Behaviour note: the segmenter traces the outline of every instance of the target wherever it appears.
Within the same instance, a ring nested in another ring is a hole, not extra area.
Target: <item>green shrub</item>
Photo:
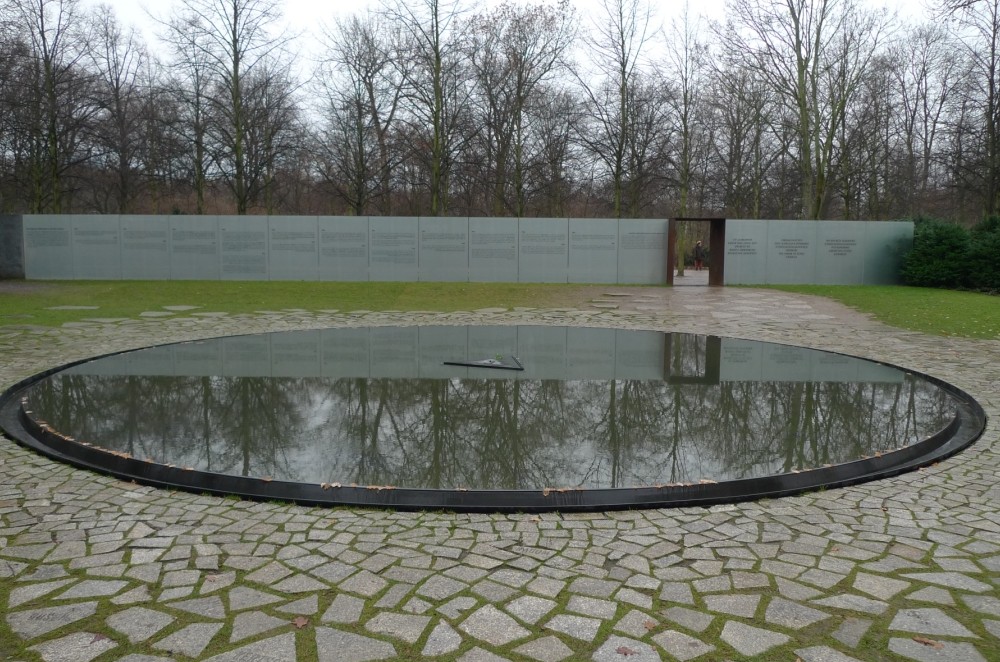
[[[973,229],[970,234],[970,245],[968,255],[968,277],[969,285],[975,289],[995,292],[1000,291],[1000,217],[993,216],[988,218]]]
[[[918,220],[915,226],[913,248],[904,258],[902,272],[903,281],[908,285],[959,289],[968,285],[970,238],[969,231],[958,225],[929,220]]]

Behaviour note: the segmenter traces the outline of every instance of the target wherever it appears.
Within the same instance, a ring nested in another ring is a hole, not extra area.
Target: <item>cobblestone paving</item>
[[[0,328],[0,383],[5,385],[48,367],[89,356],[173,340],[283,329],[390,324],[563,324],[700,332],[805,345],[886,360],[946,379],[977,396],[991,418],[985,438],[955,458],[907,475],[843,489],[738,505],[588,514],[488,515],[307,508],[159,491],[59,465],[0,439],[0,659],[61,661],[210,659],[214,661],[307,660],[346,662],[401,659],[514,660],[790,660],[838,662],[853,660],[1000,660],[1000,524],[997,458],[1000,401],[1000,342],[936,338],[892,329],[823,299],[748,289],[608,289],[596,302],[563,309],[492,309],[449,314],[276,311],[243,316],[184,310],[162,317],[82,322],[58,328]]]

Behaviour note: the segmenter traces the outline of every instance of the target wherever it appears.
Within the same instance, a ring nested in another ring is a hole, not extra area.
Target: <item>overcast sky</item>
[[[328,2],[313,0],[275,0],[280,8],[291,33],[301,35],[302,41],[298,43],[297,52],[310,56],[316,52],[315,46],[323,25],[332,23],[335,17],[352,14],[369,6],[374,7],[380,5],[379,0],[335,0]],[[87,0],[92,6],[102,3],[110,4],[124,26],[133,25],[142,31],[149,43],[153,42],[157,27],[149,18],[147,11],[160,18],[168,17],[173,7],[180,3],[176,0]],[[691,0],[689,5],[692,18],[699,15],[714,19],[722,19],[725,14],[725,0]],[[669,26],[672,18],[678,18],[682,13],[685,4],[684,0],[651,1],[663,26]],[[921,15],[923,0],[867,0],[872,6],[887,6],[910,16]],[[570,0],[582,17],[581,27],[588,27],[600,0]],[[464,6],[479,9],[501,5],[504,0],[462,0]],[[555,0],[511,0],[518,3],[535,4],[539,2],[555,2]]]

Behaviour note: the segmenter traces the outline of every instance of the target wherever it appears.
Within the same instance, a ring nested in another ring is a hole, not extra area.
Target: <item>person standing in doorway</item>
[[[706,253],[706,250],[701,240],[697,241],[693,251],[694,263],[694,267],[696,271],[702,270]]]

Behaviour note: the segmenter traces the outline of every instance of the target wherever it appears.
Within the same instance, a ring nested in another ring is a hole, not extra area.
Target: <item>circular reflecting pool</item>
[[[954,453],[978,438],[986,419],[974,400],[947,384],[894,367],[848,356],[790,346],[689,334],[567,327],[426,327],[348,328],[242,336],[160,346],[98,358],[46,373],[5,393],[0,422],[12,437],[51,456],[143,483],[312,504],[345,504],[468,510],[565,510],[703,504],[793,493],[823,485],[843,485],[897,473]]]

